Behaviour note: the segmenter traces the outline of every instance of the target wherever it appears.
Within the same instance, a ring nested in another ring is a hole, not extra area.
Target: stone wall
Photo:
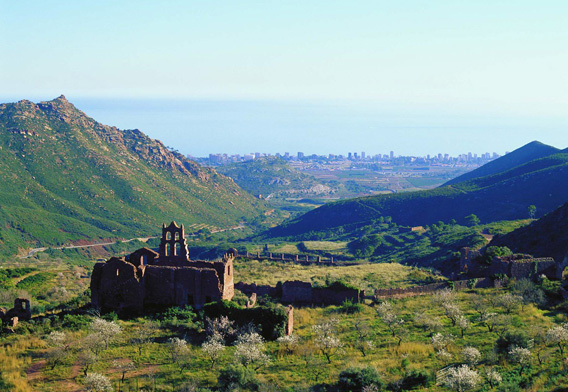
[[[550,258],[533,258],[529,255],[518,255],[503,257],[494,257],[489,264],[482,261],[480,252],[469,248],[463,248],[461,251],[460,266],[460,272],[464,273],[469,277],[475,278],[490,277],[501,274],[517,279],[531,279],[539,275],[543,274],[550,279],[562,279],[562,272],[566,263],[556,263],[554,259]]]
[[[299,281],[287,281],[278,286],[271,286],[248,284],[241,282],[237,283],[235,287],[247,295],[255,293],[260,296],[267,295],[280,299],[281,302],[286,304],[307,305],[317,304],[324,305],[340,305],[347,300],[356,303],[360,302],[365,293],[357,289],[351,289],[339,290],[327,288],[313,287],[311,283]]]

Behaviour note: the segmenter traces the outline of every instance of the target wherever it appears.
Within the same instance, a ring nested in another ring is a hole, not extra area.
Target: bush
[[[92,321],[90,317],[83,315],[76,315],[66,314],[63,319],[63,327],[71,330],[76,331],[88,328]]]
[[[248,309],[228,301],[221,301],[214,303],[206,304],[204,308],[204,312],[206,316],[212,319],[219,318],[222,316],[226,316],[238,326],[244,326],[251,323],[259,328],[259,332],[264,339],[269,340],[274,340],[284,335],[287,322],[287,316],[285,308],[281,305],[268,303]]]
[[[218,387],[222,390],[233,390],[237,387],[241,387],[250,389],[254,390],[257,386],[257,382],[254,376],[254,372],[253,371],[242,366],[229,365],[229,366],[222,370],[221,371],[218,378]]]
[[[345,300],[342,304],[342,305],[337,308],[337,312],[342,313],[349,314],[353,314],[360,313],[363,309],[363,305],[358,303],[353,303],[353,302],[349,300]]]
[[[396,383],[396,389],[394,386],[388,389],[399,390],[411,390],[420,387],[428,387],[433,384],[434,378],[430,373],[424,370],[413,370],[406,373],[406,374],[400,381]]]
[[[532,345],[532,341],[526,333],[521,331],[515,332],[507,332],[501,337],[497,340],[496,345],[496,349],[497,353],[506,355],[513,346],[516,346],[522,348],[530,349]]]
[[[343,391],[359,392],[363,390],[363,388],[374,385],[379,389],[383,389],[384,385],[377,370],[371,366],[366,368],[350,368],[340,373],[337,385],[340,390]]]
[[[327,284],[324,288],[330,289],[330,290],[338,292],[349,290],[359,290],[358,288],[354,286],[340,280],[338,280],[331,283],[327,283]]]

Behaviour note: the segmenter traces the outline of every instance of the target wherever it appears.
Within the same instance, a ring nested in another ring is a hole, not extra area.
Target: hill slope
[[[243,218],[250,218],[258,214],[261,204],[230,180],[211,169],[203,168],[178,153],[171,152],[159,141],[151,139],[138,130],[122,130],[101,124],[88,117],[62,97],[37,104],[27,101],[0,105],[0,245],[3,253],[13,253],[18,248],[36,245],[56,245],[71,240],[116,237],[127,237],[156,234],[161,224],[174,218],[183,223],[204,223],[221,227],[233,225]]]
[[[270,194],[276,194],[292,196],[300,194],[307,195],[329,194],[334,191],[331,187],[318,181],[314,178],[295,169],[289,166],[284,160],[276,158],[260,158],[252,161],[240,163],[236,163],[218,167],[218,171],[233,179],[241,187],[254,195],[268,196]]]
[[[466,173],[447,182],[443,185],[451,185],[487,176],[493,175],[510,170],[525,163],[557,153],[561,152],[560,150],[554,147],[546,145],[537,141],[534,141],[510,153],[486,164],[470,172]]]
[[[492,246],[507,246],[516,253],[525,253],[530,254],[536,257],[553,257],[556,261],[561,262],[568,253],[568,202],[559,208],[527,226],[520,228],[502,236],[495,237],[489,245]]]
[[[533,160],[504,172],[430,190],[360,198],[336,202],[322,206],[284,225],[274,228],[268,234],[272,236],[290,236],[301,235],[311,231],[326,231],[339,226],[368,224],[374,220],[389,216],[396,224],[414,226],[431,224],[440,221],[448,222],[454,218],[460,223],[465,223],[465,217],[470,214],[476,214],[484,223],[502,220],[510,220],[526,218],[528,205],[535,204],[540,214],[550,212],[568,200],[568,153],[558,153],[547,157]]]

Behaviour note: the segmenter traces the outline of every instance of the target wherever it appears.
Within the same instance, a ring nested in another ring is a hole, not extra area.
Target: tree
[[[523,374],[522,373],[525,367],[529,365],[531,360],[532,354],[530,350],[526,348],[515,346],[513,346],[508,353],[509,358],[512,362],[520,365],[520,369],[519,374]]]
[[[377,313],[380,318],[387,326],[390,331],[392,336],[398,338],[398,345],[400,345],[402,341],[402,336],[401,332],[404,321],[397,313],[391,303],[386,300],[378,305],[377,309]]]
[[[135,370],[136,368],[135,364],[130,359],[126,358],[119,360],[115,360],[113,363],[114,367],[120,372],[122,373],[121,382],[122,383],[124,383],[126,375],[127,372]]]
[[[437,333],[432,336],[431,341],[436,353],[437,358],[445,364],[449,363],[449,362],[453,357],[449,350],[449,346],[452,344],[455,339],[453,335],[444,335],[440,333]]]
[[[265,348],[264,339],[256,332],[246,332],[239,335],[235,343],[236,349],[234,353],[235,359],[239,362],[246,368],[251,365],[256,370],[257,370],[271,359],[264,353]]]
[[[461,365],[461,366],[448,369],[448,370],[442,379],[442,383],[447,387],[457,392],[462,392],[470,390],[476,388],[481,381],[481,377],[475,370],[471,369],[466,365]]]
[[[46,361],[49,366],[50,364],[52,371],[58,365],[62,363],[67,357],[69,353],[69,347],[67,343],[68,338],[64,332],[57,331],[53,331],[47,336],[46,340],[51,347],[52,348],[48,351]]]
[[[442,328],[442,324],[438,318],[435,318],[425,313],[422,312],[415,315],[414,320],[415,324],[420,327],[425,331],[431,331],[436,332]]]
[[[563,354],[564,349],[568,341],[568,323],[563,323],[565,324],[555,326],[549,329],[546,333],[545,338],[548,343],[557,345],[559,349],[561,357]]]
[[[531,205],[528,207],[528,211],[529,219],[535,219],[536,214],[537,210],[537,209],[535,205]]]
[[[486,371],[485,377],[491,388],[492,388],[501,383],[502,382],[502,378],[500,374],[496,371],[494,369],[490,369]]]
[[[87,376],[90,369],[97,363],[98,359],[98,357],[93,351],[89,350],[85,350],[80,353],[78,358],[80,363],[83,368],[83,372],[84,376]]]
[[[476,365],[481,357],[481,352],[480,354],[479,350],[474,347],[468,346],[467,346],[463,348],[462,352],[462,356],[464,360],[468,365],[472,366]]]
[[[456,324],[460,329],[462,339],[464,336],[464,332],[470,327],[470,323],[468,319],[463,315],[459,315],[456,320]]]
[[[138,351],[138,355],[141,356],[143,347],[150,342],[153,335],[156,329],[158,329],[158,325],[153,321],[149,321],[144,323],[141,327],[135,330],[133,334],[133,338],[131,339],[131,343],[135,345]]]
[[[105,376],[101,374],[97,373],[91,373],[85,377],[84,383],[86,391],[91,392],[109,392],[113,391],[112,385],[109,379]]]
[[[297,335],[292,334],[290,335],[285,335],[278,338],[277,340],[284,348],[287,354],[292,354],[298,346],[299,342],[299,339]]]
[[[537,305],[542,305],[546,302],[545,295],[544,291],[538,287],[535,283],[528,279],[520,279],[513,284],[513,289],[522,299],[522,303],[526,304],[533,303]]]
[[[169,339],[168,344],[168,349],[172,363],[178,365],[180,369],[180,373],[182,372],[184,367],[187,365],[187,361],[190,353],[190,350],[185,340],[175,337]]]
[[[315,334],[314,343],[317,348],[325,357],[329,363],[331,363],[332,357],[336,355],[343,346],[337,333],[337,329],[338,319],[333,318],[328,321],[314,326],[311,328]]]
[[[476,226],[480,224],[480,220],[475,214],[471,214],[465,217],[465,219],[466,223],[470,226]]]
[[[93,335],[96,335],[102,343],[106,349],[111,342],[116,339],[121,332],[121,327],[113,321],[108,321],[98,317],[93,320],[90,327]]]
[[[522,303],[523,299],[521,296],[512,294],[511,293],[507,293],[498,297],[498,302],[501,307],[503,307],[506,313],[509,314]]]
[[[354,327],[356,334],[356,347],[362,354],[364,358],[369,351],[370,351],[374,348],[374,344],[372,338],[372,332],[367,323],[360,319],[354,323]]]
[[[207,339],[202,345],[202,349],[205,354],[211,362],[211,370],[226,349],[223,338],[218,334],[214,334]]]
[[[209,337],[216,336],[214,335],[221,337],[224,342],[226,343],[228,339],[232,338],[235,333],[234,325],[234,321],[230,320],[227,316],[222,316],[219,318],[211,319],[206,316],[206,332]]]

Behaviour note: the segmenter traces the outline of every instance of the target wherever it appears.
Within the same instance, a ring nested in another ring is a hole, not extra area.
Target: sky
[[[18,1],[0,0],[0,97],[4,102],[22,99],[49,100],[62,94],[95,119],[125,128],[138,128],[187,154],[303,151],[319,153],[370,150],[385,153],[392,149],[411,154],[507,151],[536,139],[565,149],[568,118],[568,1],[491,0],[461,1],[454,0],[348,1],[323,0],[193,1],[70,1],[66,0]],[[148,110],[149,103],[157,101],[162,109],[175,100],[178,111]],[[130,106],[140,102],[137,115]]]

